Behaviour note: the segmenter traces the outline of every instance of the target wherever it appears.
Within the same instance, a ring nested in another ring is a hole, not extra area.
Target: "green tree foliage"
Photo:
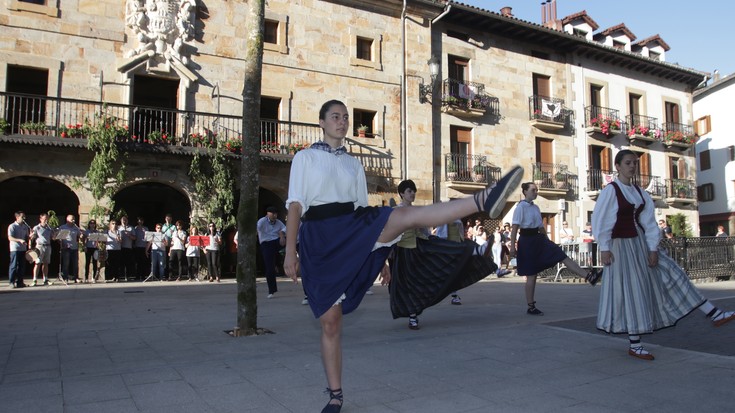
[[[671,225],[672,231],[675,237],[692,237],[693,235],[689,225],[686,217],[684,214],[678,213],[668,217],[668,221]]]
[[[234,192],[235,186],[230,155],[220,148],[209,148],[206,156],[202,156],[199,151],[195,152],[190,165],[189,174],[194,184],[194,191],[193,196],[203,212],[192,224],[201,227],[205,227],[208,220],[214,222],[219,229],[234,225],[235,219],[232,213],[234,209]]]
[[[122,121],[105,113],[106,108],[104,106],[101,113],[95,114],[95,123],[89,127],[87,135],[88,143],[88,149],[94,153],[94,157],[85,176],[88,187],[93,196],[95,203],[90,212],[90,216],[96,219],[101,220],[108,216],[114,208],[112,197],[124,181],[125,175],[125,167],[124,156],[119,150],[116,139],[124,129]],[[104,199],[106,206],[102,205]]]

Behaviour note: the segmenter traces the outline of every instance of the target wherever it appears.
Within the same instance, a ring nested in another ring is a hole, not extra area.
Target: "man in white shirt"
[[[271,206],[266,209],[266,215],[257,221],[257,230],[258,240],[265,267],[265,274],[268,286],[268,298],[272,298],[277,291],[276,274],[276,270],[275,266],[277,253],[285,244],[285,233],[286,227],[284,223],[277,219],[278,211],[275,207]]]
[[[570,244],[574,243],[575,239],[575,238],[572,231],[569,227],[568,222],[564,221],[562,224],[562,227],[559,232],[560,238],[560,243],[563,244]]]

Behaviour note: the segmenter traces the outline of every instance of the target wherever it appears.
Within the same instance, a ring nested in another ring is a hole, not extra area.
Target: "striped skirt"
[[[453,292],[471,285],[493,273],[498,268],[489,256],[473,255],[477,245],[474,241],[455,242],[431,236],[429,240],[417,239],[417,248],[395,248],[393,257],[391,261],[390,306],[393,318],[406,317],[412,314],[420,315],[423,310],[440,302]]]
[[[604,267],[598,312],[597,328],[608,333],[623,334],[645,334],[674,325],[682,318],[701,305],[706,300],[690,281],[686,273],[664,251],[659,250],[658,266],[652,268],[648,266],[648,248],[643,236],[633,238],[613,239],[611,245],[611,251],[613,255],[613,264]]]

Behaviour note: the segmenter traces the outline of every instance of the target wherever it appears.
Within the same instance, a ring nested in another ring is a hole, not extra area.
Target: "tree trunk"
[[[237,216],[238,238],[237,266],[236,270],[237,284],[237,325],[242,335],[258,334],[257,320],[256,273],[256,224],[258,217],[258,202],[260,155],[260,108],[263,50],[263,40],[265,0],[247,0],[249,11],[246,18],[246,44],[244,70],[242,125],[242,152],[240,174],[241,188]]]

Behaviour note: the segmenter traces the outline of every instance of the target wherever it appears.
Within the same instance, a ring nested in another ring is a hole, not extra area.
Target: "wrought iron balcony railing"
[[[484,111],[486,113],[497,115],[500,113],[499,106],[499,99],[485,93],[485,85],[481,83],[455,80],[449,78],[442,81],[442,105],[458,107],[462,109],[471,110],[471,109]]]
[[[603,133],[609,134],[607,130],[621,131],[623,128],[623,123],[620,118],[619,111],[615,109],[598,106],[589,106],[585,108],[585,127],[598,128],[602,129]]]
[[[211,141],[211,144],[226,144],[228,140],[241,139],[242,117],[219,114],[100,102],[32,95],[0,93],[0,118],[8,123],[5,133],[14,134],[26,133],[55,135],[62,138],[84,138],[87,131],[99,123],[113,121],[115,126],[119,128],[118,140],[122,142],[134,142],[145,143],[161,134],[171,137],[171,143],[183,145],[193,145],[202,140]],[[321,128],[316,124],[261,119],[260,136],[254,137],[260,141],[262,152],[281,152],[303,148],[323,138]]]
[[[672,122],[664,122],[664,131],[662,139],[665,142],[672,142],[691,145],[696,142],[696,136],[693,130],[693,126],[691,125]]]
[[[665,181],[666,197],[669,198],[673,198],[695,200],[697,195],[696,184],[695,180],[681,179],[668,179]]]
[[[578,185],[578,176],[568,171],[568,166],[563,164],[543,163],[534,163],[532,166],[532,173],[533,181],[540,190],[563,190],[570,191],[576,196]]]
[[[449,153],[445,155],[445,180],[449,182],[467,182],[488,183],[497,182],[501,177],[501,168],[488,163],[486,156]]]
[[[663,197],[666,192],[666,188],[659,176],[639,174],[633,177],[632,182],[651,194],[653,197]],[[595,169],[589,169],[587,176],[587,186],[586,191],[599,191],[607,184],[615,180],[617,173],[609,170]]]
[[[529,120],[538,120],[555,123],[571,128],[574,122],[573,111],[565,107],[565,103],[564,99],[547,97],[538,95],[529,96]]]
[[[626,134],[630,139],[634,139],[637,137],[641,137],[645,140],[654,141],[660,141],[663,134],[662,128],[658,125],[658,118],[641,115],[628,115],[626,118]]]

